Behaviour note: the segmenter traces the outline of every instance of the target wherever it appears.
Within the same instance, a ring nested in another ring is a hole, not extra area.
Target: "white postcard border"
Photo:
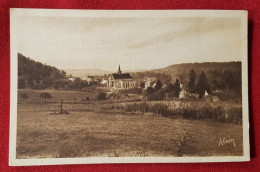
[[[40,9],[18,9],[12,8],[10,11],[10,58],[10,113],[10,126],[9,149],[9,165],[12,166],[46,165],[69,164],[86,164],[121,163],[165,163],[212,162],[223,162],[246,161],[250,161],[249,144],[249,126],[248,113],[249,115],[248,106],[248,64],[247,60],[248,56],[247,44],[248,40],[247,37],[248,33],[247,28],[247,11],[223,10],[220,11],[216,10],[74,10]],[[17,75],[18,69],[16,39],[16,16],[42,16],[65,17],[192,17],[198,17],[202,16],[215,17],[241,17],[243,23],[242,24],[243,28],[241,33],[244,38],[242,49],[243,47],[242,62],[242,87],[243,133],[243,146],[244,156],[229,156],[207,157],[97,157],[75,158],[59,158],[27,159],[16,159],[16,146],[17,124]]]

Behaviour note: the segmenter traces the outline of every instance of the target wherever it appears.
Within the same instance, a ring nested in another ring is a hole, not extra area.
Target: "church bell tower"
[[[122,74],[122,72],[120,68],[120,64],[117,72],[118,74]]]

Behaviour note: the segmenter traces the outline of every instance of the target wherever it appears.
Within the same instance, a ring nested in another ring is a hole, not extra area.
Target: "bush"
[[[52,97],[49,93],[45,92],[43,93],[41,93],[39,97],[44,99],[46,104],[47,101],[46,99],[48,98],[49,99],[53,98]]]
[[[242,110],[241,108],[237,108],[233,107],[234,108],[230,108],[227,112],[226,117],[227,122],[230,123],[242,124]]]
[[[148,100],[163,100],[165,97],[165,92],[163,91],[156,91],[152,93],[147,95]]]
[[[139,112],[137,111],[142,112],[147,112],[149,111],[149,107],[147,103],[145,102],[143,103],[136,103],[125,106],[124,111],[127,112]]]
[[[105,92],[101,92],[97,95],[97,99],[100,100],[105,100],[106,98],[106,93]]]
[[[221,100],[226,100],[238,98],[241,98],[242,94],[237,92],[236,90],[223,90],[225,91],[215,92],[214,91],[214,95],[215,95]]]
[[[160,103],[143,102],[143,103],[139,102],[141,103],[119,104],[115,104],[102,108],[103,111],[116,110],[122,112],[140,112],[142,113],[149,112],[160,115],[164,117],[177,117],[192,120],[204,120],[208,121],[225,123],[242,124],[242,108],[240,107],[227,107],[227,109],[221,106],[213,106],[210,104],[199,104],[201,105],[195,104],[182,104],[178,106],[169,106],[168,104]]]
[[[139,104],[135,103],[133,104],[127,105],[124,109],[125,112],[136,112],[140,109]]]
[[[198,112],[197,114],[196,110],[190,108],[187,108],[183,109],[182,113],[182,117],[185,119],[198,119]]]
[[[151,108],[151,112],[162,115],[163,116],[169,116],[171,115],[171,111],[169,109],[167,105],[159,103],[154,104]]]
[[[121,93],[128,94],[141,94],[142,92],[142,88],[137,88],[136,86],[136,88],[121,90],[120,91]]]
[[[225,122],[225,111],[223,107],[219,106],[214,108],[213,107],[212,113],[213,111],[211,118],[212,121]]]

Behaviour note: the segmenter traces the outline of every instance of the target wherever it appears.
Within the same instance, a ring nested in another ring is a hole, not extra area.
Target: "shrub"
[[[140,88],[134,88],[130,90],[130,93],[135,94],[141,94],[142,93],[142,89]]]
[[[221,106],[213,107],[207,104],[206,105],[200,106],[195,108],[191,106],[186,106],[169,110],[168,108],[167,116],[180,115],[182,118],[187,119],[207,120],[215,122],[229,123],[242,124],[242,108],[237,107],[233,107],[229,108],[226,110],[222,107]],[[155,113],[158,113],[158,109],[157,111],[155,110],[154,109],[152,110],[157,112]],[[154,107],[153,107],[153,108],[157,109]],[[166,114],[165,111],[164,114]]]
[[[156,91],[152,93],[147,95],[148,100],[163,100],[165,97],[165,92],[163,91]]]
[[[105,100],[106,98],[106,93],[105,92],[101,92],[97,95],[97,99],[100,100]]]
[[[142,92],[142,88],[138,88],[137,87],[130,89],[120,90],[121,93],[128,94],[141,94]]]
[[[133,104],[127,105],[124,110],[127,112],[134,112],[135,110],[135,112],[139,110],[139,104],[135,103]]]
[[[159,103],[154,104],[151,108],[151,112],[162,115],[163,116],[169,116],[171,115],[171,111],[169,109],[167,105]]]
[[[136,103],[125,106],[124,107],[124,111],[127,112],[149,112],[150,110],[149,105],[145,102],[143,103]]]
[[[231,108],[228,110],[226,116],[227,114],[226,119],[229,124],[230,123],[242,124],[242,108],[238,108],[232,107],[234,108]]]
[[[46,100],[47,98],[50,99],[53,97],[48,93],[46,92],[42,93],[41,93],[39,97],[42,98],[46,99],[45,100],[45,103],[48,101]]]
[[[238,98],[241,98],[242,94],[237,92],[236,90],[223,90],[225,91],[215,92],[214,91],[214,95],[215,95],[221,100],[226,100]]]
[[[223,107],[219,106],[214,108],[213,107],[212,113],[213,111],[211,118],[212,121],[224,122],[225,120],[225,111]]]
[[[184,109],[183,109],[182,113],[182,117],[186,119],[198,119],[198,114],[196,110],[190,108],[186,108]]]

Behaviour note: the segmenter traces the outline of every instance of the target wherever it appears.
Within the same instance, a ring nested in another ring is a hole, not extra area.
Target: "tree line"
[[[175,83],[166,83],[162,84],[162,82],[158,79],[155,85],[155,87],[148,87],[146,90],[145,95],[147,96],[148,100],[163,100],[166,96],[179,98],[181,90],[183,89],[187,91],[188,93],[193,94],[198,94],[199,98],[201,98],[206,94],[204,93],[212,94],[214,90],[215,91],[220,90],[233,90],[237,92],[241,95],[241,88],[242,84],[241,79],[241,71],[225,71],[223,72],[215,70],[216,71],[210,71],[206,74],[203,70],[200,74],[198,78],[194,69],[189,70],[188,78],[188,82],[181,85],[180,80],[176,78]],[[209,80],[207,75],[211,76]],[[142,82],[141,84],[141,88],[143,86]],[[162,86],[165,85],[165,87]]]
[[[198,93],[200,98],[204,95],[205,91],[210,94],[214,91],[219,90],[224,90],[228,89],[229,90],[233,90],[239,93],[241,93],[242,89],[242,84],[241,71],[228,71],[226,70],[223,72],[216,70],[207,72],[210,77],[210,79],[208,79],[208,77],[204,71],[203,70],[197,79],[197,77],[194,69],[193,69],[189,71],[189,79],[188,81],[186,90],[191,93]]]

